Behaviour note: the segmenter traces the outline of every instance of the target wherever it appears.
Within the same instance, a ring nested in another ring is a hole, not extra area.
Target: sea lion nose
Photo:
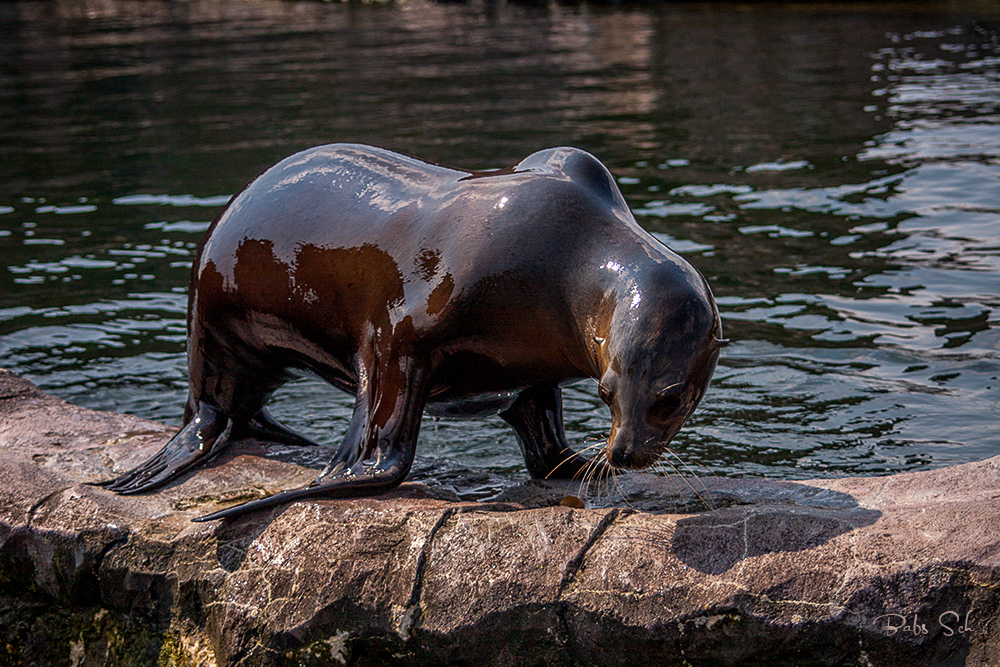
[[[627,468],[631,467],[633,457],[632,436],[629,428],[618,428],[613,430],[606,452],[606,456],[608,461],[612,466],[620,468]]]
[[[608,463],[617,468],[634,469],[643,469],[655,462],[660,452],[658,445],[660,441],[660,434],[646,429],[636,429],[631,425],[623,428],[613,429],[613,434],[606,449],[606,456]]]
[[[607,460],[613,467],[623,468],[627,467],[628,458],[629,458],[623,448],[619,448],[615,449],[609,449],[607,453]]]

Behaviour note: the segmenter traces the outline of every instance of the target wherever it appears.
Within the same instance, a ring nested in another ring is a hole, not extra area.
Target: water
[[[332,141],[360,141],[465,168],[503,167],[543,147],[569,144],[592,151],[612,169],[639,221],[697,266],[712,283],[732,345],[726,348],[707,398],[672,447],[693,469],[721,474],[800,478],[924,469],[1000,454],[1000,21],[992,3],[814,6],[433,4],[414,1],[388,4],[207,0],[181,2],[97,0],[30,2],[0,4],[0,363],[74,403],[177,423],[185,396],[184,315],[189,265],[200,235],[230,195],[266,166],[301,148]],[[507,475],[525,475],[513,436],[501,421],[462,422],[425,419],[419,451]],[[307,377],[278,391],[273,411],[307,435],[333,444],[350,414],[350,399]],[[567,428],[581,448],[607,434],[608,416],[590,383],[566,389]]]

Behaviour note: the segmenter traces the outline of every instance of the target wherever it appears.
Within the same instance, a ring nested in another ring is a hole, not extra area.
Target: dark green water
[[[335,141],[365,142],[465,168],[500,167],[543,147],[569,144],[592,151],[612,169],[639,220],[709,277],[731,338],[707,398],[673,446],[689,464],[720,473],[794,478],[913,470],[984,458],[1000,452],[1000,25],[991,3],[813,6],[654,5],[610,7],[434,4],[421,2],[378,4],[216,0],[0,2],[0,363],[74,403],[178,422],[186,390],[184,316],[189,265],[194,246],[227,197],[269,164],[304,147]],[[421,433],[421,452],[524,476],[514,437],[501,422],[427,421]],[[351,400],[310,379],[288,385],[275,398],[274,412],[313,437],[334,443],[348,418]],[[567,390],[567,421],[577,442],[593,442],[606,433],[608,415],[589,384]]]

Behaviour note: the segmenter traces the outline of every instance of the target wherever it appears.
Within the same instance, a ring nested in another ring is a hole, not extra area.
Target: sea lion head
[[[718,310],[707,283],[700,273],[676,255],[674,260],[659,262],[639,273],[624,271],[624,293],[620,287],[606,337],[597,337],[601,372],[599,394],[612,411],[612,425],[605,452],[608,462],[616,468],[640,469],[653,464],[702,399],[715,369],[724,340]]]

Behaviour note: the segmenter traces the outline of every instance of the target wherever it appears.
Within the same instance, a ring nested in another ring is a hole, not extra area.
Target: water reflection
[[[364,141],[465,168],[501,167],[545,146],[568,144],[591,150],[610,166],[641,223],[700,268],[711,279],[730,338],[711,391],[674,448],[690,462],[719,472],[797,477],[912,469],[992,456],[1000,440],[997,314],[1000,289],[1000,36],[989,6],[949,3],[946,10],[730,8],[696,5],[618,8],[412,3],[380,5],[227,0],[40,2],[0,3],[0,254],[0,357],[3,363],[74,402],[177,422],[184,397],[184,314],[190,259],[202,232],[231,194],[265,166],[301,148],[334,140]],[[427,419],[423,426],[424,451],[520,476],[523,468],[512,436],[500,421],[461,423]],[[348,399],[307,378],[280,391],[274,408],[313,438],[333,443],[351,413]],[[586,445],[605,434],[609,420],[590,383],[566,389],[567,427]]]

